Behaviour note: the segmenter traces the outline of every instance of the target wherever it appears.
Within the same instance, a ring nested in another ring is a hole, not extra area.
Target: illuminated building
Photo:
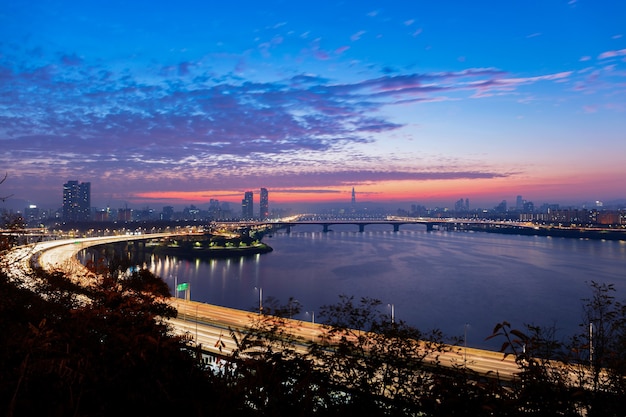
[[[253,192],[251,191],[246,191],[244,195],[244,199],[242,201],[242,218],[245,219],[253,219],[254,217],[253,204]]]
[[[259,216],[261,220],[264,220],[269,218],[269,205],[268,190],[265,188],[261,188],[260,191],[260,211]]]
[[[78,181],[69,181],[63,185],[63,204],[62,209],[64,221],[86,221],[90,219],[90,182],[82,183],[78,183]]]

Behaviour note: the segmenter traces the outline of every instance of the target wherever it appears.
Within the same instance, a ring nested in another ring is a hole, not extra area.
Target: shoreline
[[[626,230],[619,230],[601,229],[597,230],[587,229],[569,229],[549,227],[530,228],[522,227],[491,227],[487,228],[483,227],[474,227],[470,226],[457,230],[462,230],[491,233],[526,235],[531,235],[547,237],[557,237],[579,239],[606,240],[619,241],[621,240],[626,241]]]
[[[153,252],[161,254],[183,257],[210,259],[221,259],[228,258],[245,257],[268,253],[273,251],[272,247],[264,243],[261,243],[256,245],[243,247],[203,247],[199,248],[178,246],[164,246],[160,245],[153,248]]]

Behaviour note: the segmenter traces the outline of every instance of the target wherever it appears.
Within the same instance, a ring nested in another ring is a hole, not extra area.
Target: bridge
[[[317,216],[311,217],[304,215],[300,215],[288,220],[268,221],[252,221],[235,223],[239,226],[258,227],[272,227],[278,229],[286,229],[286,233],[290,233],[293,227],[305,225],[317,225],[321,226],[324,233],[331,231],[331,226],[336,225],[356,225],[360,233],[364,232],[367,225],[388,225],[392,227],[394,232],[398,232],[401,225],[421,225],[425,226],[427,231],[440,230],[464,230],[471,227],[484,229],[493,228],[514,228],[518,230],[524,229],[526,230],[537,229],[536,225],[526,222],[495,221],[479,219],[435,218],[419,218],[388,216],[384,219],[342,218],[333,218],[321,219]],[[226,224],[230,225],[236,224],[230,222],[217,222],[217,224]]]
[[[432,223],[417,221],[404,221],[382,220],[327,220],[323,221],[301,221],[281,222],[271,223],[277,226],[277,228],[285,228],[287,233],[291,233],[291,228],[300,225],[319,225],[323,227],[323,232],[325,233],[331,231],[330,226],[335,225],[357,225],[361,233],[365,231],[365,226],[370,225],[391,225],[394,232],[398,232],[401,225],[408,224],[425,224],[428,230],[433,230],[433,225]]]

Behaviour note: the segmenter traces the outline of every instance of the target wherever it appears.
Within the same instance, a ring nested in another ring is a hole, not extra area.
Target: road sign
[[[189,283],[182,283],[177,285],[177,291],[183,291],[188,289],[189,285]]]

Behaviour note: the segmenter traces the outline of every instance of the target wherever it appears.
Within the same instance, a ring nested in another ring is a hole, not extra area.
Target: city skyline
[[[0,167],[8,174],[2,190],[23,207],[25,201],[43,207],[61,207],[60,184],[77,177],[92,184],[92,206],[182,206],[218,200],[238,203],[245,191],[265,187],[271,192],[272,205],[350,202],[351,190],[355,187],[361,202],[452,206],[459,198],[470,199],[472,206],[490,208],[504,200],[514,204],[517,194],[540,203],[581,204],[586,202],[626,200],[626,148],[626,3],[566,1],[508,4],[489,0],[478,5],[459,1],[445,4],[396,4],[378,1],[327,3],[310,6],[280,2],[222,4],[217,8],[198,1],[173,9],[164,2],[109,2],[106,7],[70,1],[11,3],[0,14],[0,138],[3,144]]]

